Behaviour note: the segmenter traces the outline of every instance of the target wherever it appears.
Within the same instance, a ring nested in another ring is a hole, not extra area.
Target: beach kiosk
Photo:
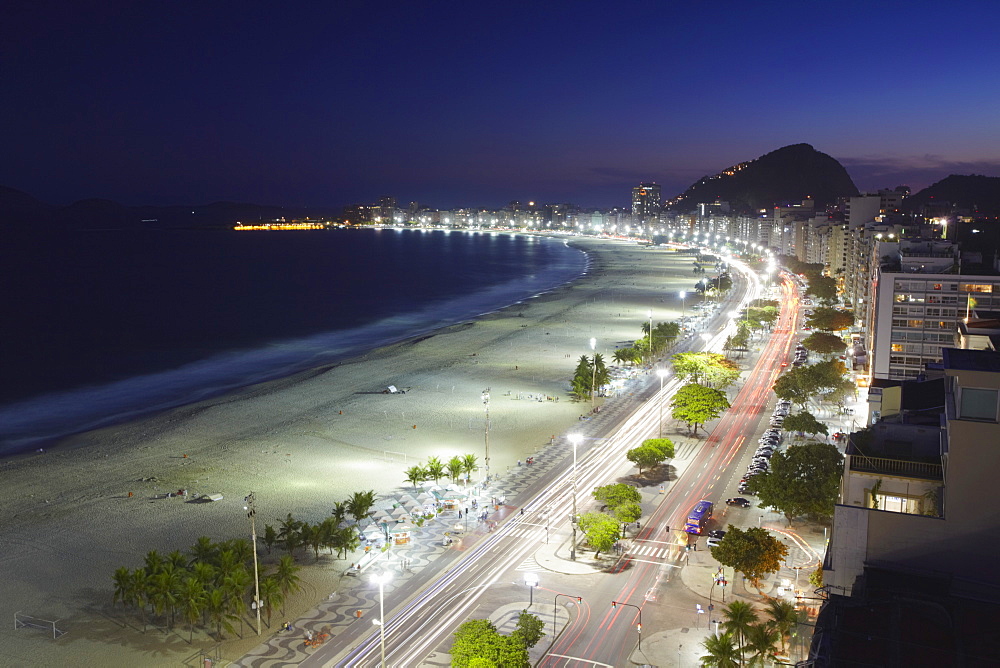
[[[390,536],[396,545],[402,545],[410,543],[411,539],[411,535],[414,530],[413,525],[406,523],[399,523],[389,529]]]

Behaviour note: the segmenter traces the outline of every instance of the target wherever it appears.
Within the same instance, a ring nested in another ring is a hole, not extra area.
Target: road
[[[537,594],[548,601],[559,591],[584,597],[582,604],[573,606],[560,635],[544,639],[551,644],[541,666],[625,665],[636,646],[636,607],[647,614],[646,624],[660,623],[679,612],[667,603],[671,596],[683,598],[672,577],[684,565],[684,535],[676,530],[696,500],[707,497],[720,503],[734,489],[751,450],[743,447],[756,430],[781,361],[788,358],[794,332],[795,304],[794,288],[786,284],[781,318],[733,403],[661,499],[613,573],[581,576],[546,574],[547,583]],[[560,529],[553,540],[566,540],[573,501],[572,457],[565,466],[555,468],[519,498],[529,500],[493,532],[450,562],[436,577],[420,578],[393,592],[386,624],[386,663],[391,666],[417,666],[450,644],[454,629],[467,619],[484,616],[511,597],[523,599],[525,587],[517,584],[518,570],[537,551],[543,526],[551,522]],[[672,377],[660,388],[656,381],[651,400],[639,403],[634,413],[623,417],[607,437],[592,437],[579,445],[576,484],[581,512],[592,488],[612,481],[625,462],[624,451],[657,434],[660,406],[681,384]],[[304,661],[303,665],[375,666],[380,664],[379,628],[356,623]],[[753,276],[736,280],[724,306],[706,329],[717,332],[707,342],[699,337],[689,340],[689,347],[719,350],[727,332],[729,310],[759,294],[759,284]],[[612,608],[611,600],[627,604]],[[553,601],[553,614],[560,614]]]

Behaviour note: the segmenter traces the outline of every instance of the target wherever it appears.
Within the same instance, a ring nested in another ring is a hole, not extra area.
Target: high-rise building
[[[634,216],[641,218],[655,216],[660,212],[661,206],[661,188],[658,184],[652,183],[643,183],[632,189],[632,212]]]

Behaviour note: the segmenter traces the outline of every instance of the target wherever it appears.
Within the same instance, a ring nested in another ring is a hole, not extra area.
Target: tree
[[[611,509],[627,503],[637,503],[641,502],[641,494],[635,487],[622,483],[616,483],[597,487],[593,490],[592,495],[594,499]]]
[[[221,642],[224,639],[223,634],[223,629],[231,633],[235,633],[235,630],[231,623],[233,617],[229,602],[223,589],[216,588],[207,590],[205,600],[204,609],[207,614],[209,622],[215,627],[217,640]]]
[[[149,576],[145,568],[136,568],[132,573],[128,591],[128,600],[138,608],[143,625],[143,633],[146,629],[145,606],[149,602],[150,588]]]
[[[786,417],[783,423],[783,430],[790,432],[801,432],[813,435],[821,432],[824,436],[828,434],[828,426],[816,419],[811,413],[803,411]]]
[[[428,461],[425,467],[425,471],[428,478],[434,480],[435,484],[439,483],[441,477],[443,477],[445,473],[445,468],[439,458],[433,456],[428,458]]]
[[[533,647],[546,635],[544,632],[544,621],[535,615],[527,612],[527,610],[522,610],[519,614],[515,630],[510,636],[516,639],[528,649]]]
[[[490,620],[485,620],[470,620],[461,624],[455,632],[455,639],[450,651],[452,659],[451,665],[456,668],[475,668],[481,666],[501,666],[515,668],[530,668],[527,649],[520,639],[500,634]]]
[[[641,362],[642,356],[634,346],[625,346],[627,347],[618,348],[613,354],[613,358],[616,363],[624,365],[629,364],[638,364]]]
[[[786,372],[780,376],[773,385],[773,389],[777,397],[791,402],[803,408],[809,400],[818,391],[812,380],[803,370],[807,367],[799,367]]]
[[[772,507],[783,513],[790,524],[794,517],[805,515],[817,517],[832,517],[836,501],[839,495],[840,482],[843,471],[843,457],[834,445],[827,443],[814,442],[790,447],[784,452],[776,452],[772,457],[770,470],[752,478],[749,484],[751,491],[757,494],[761,506]]]
[[[293,555],[295,549],[302,544],[302,539],[300,531],[303,524],[301,521],[294,519],[290,512],[282,522],[281,526],[278,532],[278,540],[282,542],[290,555]]]
[[[595,559],[602,552],[609,551],[617,541],[619,535],[618,522],[606,514],[598,512],[591,512],[581,516],[578,524],[584,533],[589,544],[595,551]]]
[[[418,464],[408,468],[405,472],[407,482],[410,482],[416,490],[417,484],[427,479],[428,476],[426,470]]]
[[[294,593],[302,590],[301,579],[297,574],[300,568],[299,566],[295,565],[294,560],[288,556],[282,556],[276,566],[276,570],[271,576],[278,585],[278,586],[284,598],[290,593]]]
[[[260,605],[266,613],[266,622],[269,628],[271,624],[271,617],[274,606],[284,605],[284,595],[279,584],[275,578],[270,576],[266,576],[259,579],[259,599]]]
[[[798,622],[798,615],[793,604],[787,601],[769,597],[766,602],[766,606],[765,612],[768,617],[767,623],[776,631],[780,634],[783,650],[787,645],[787,638],[791,631]]]
[[[200,562],[211,563],[214,559],[218,546],[214,544],[210,538],[206,536],[201,536],[196,541],[189,551],[191,558],[189,564]]]
[[[189,576],[183,581],[178,596],[180,609],[183,616],[189,623],[189,642],[193,642],[193,625],[199,619],[206,604],[207,597],[204,585],[197,578]]]
[[[641,445],[626,452],[626,459],[639,467],[640,475],[644,469],[651,469],[660,464],[667,459],[674,457],[674,444],[670,440],[665,438],[661,439],[647,439]]]
[[[836,335],[820,331],[813,333],[802,341],[802,345],[808,349],[822,355],[842,354],[847,346],[842,338]]]
[[[720,564],[731,567],[740,572],[758,589],[761,577],[780,570],[782,561],[788,552],[788,548],[762,528],[752,527],[745,530],[730,525],[725,536],[717,546],[711,548],[712,555]]]
[[[478,466],[477,455],[469,453],[462,456],[462,471],[465,475],[467,481],[471,479],[471,475],[475,472]]]
[[[747,631],[745,649],[750,651],[750,655],[747,666],[764,668],[772,661],[777,645],[781,638],[781,633],[765,622],[751,625]]]
[[[578,361],[571,384],[571,393],[578,399],[582,400],[590,398],[591,388],[593,383],[591,375],[591,364],[588,356],[582,355]]]
[[[816,329],[828,332],[844,330],[850,327],[854,324],[854,317],[853,312],[843,311],[828,307],[820,307],[815,309],[813,314],[807,318],[807,324]]]
[[[457,483],[462,472],[463,467],[461,458],[456,455],[450,458],[446,466],[448,473],[451,477],[453,482]]]
[[[121,601],[123,606],[129,603],[132,578],[131,571],[126,567],[120,567],[114,572],[113,577],[114,585],[113,604]]]
[[[630,502],[616,506],[612,512],[616,520],[623,525],[622,538],[625,539],[625,529],[630,523],[635,522],[642,516],[642,507],[637,503]]]
[[[689,384],[680,388],[675,394],[671,403],[672,417],[685,422],[692,431],[693,435],[697,435],[698,426],[715,418],[731,406],[723,391],[694,384]]]
[[[354,492],[347,502],[348,511],[353,518],[358,522],[367,517],[375,503],[376,499],[376,493],[372,490],[361,492]]]
[[[720,635],[716,634],[710,635],[701,643],[708,653],[700,658],[701,666],[708,668],[740,668],[740,654],[733,637],[733,633],[725,633]]]
[[[722,609],[724,620],[721,627],[728,633],[732,634],[740,648],[741,666],[743,657],[743,650],[750,627],[757,622],[757,615],[753,608],[744,601],[734,601]]]
[[[837,283],[835,279],[831,277],[819,275],[810,277],[806,290],[806,294],[814,296],[826,305],[831,305],[837,302]]]

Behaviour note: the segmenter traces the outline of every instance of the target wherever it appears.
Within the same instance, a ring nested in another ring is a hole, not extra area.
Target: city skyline
[[[862,192],[907,184],[916,191],[953,173],[1000,176],[1000,140],[990,132],[999,91],[986,68],[1000,55],[989,31],[1000,9],[973,1],[942,8],[841,3],[835,8],[778,2],[762,7],[722,6],[669,8],[653,3],[626,3],[611,9],[591,3],[483,6],[393,4],[381,13],[359,5],[287,9],[253,2],[234,7],[188,3],[154,7],[108,4],[97,9],[53,1],[0,10],[4,76],[0,81],[5,132],[0,183],[58,205],[93,196],[129,204],[193,204],[222,200],[326,207],[369,202],[388,194],[442,208],[501,206],[510,200],[576,203],[586,207],[629,207],[629,188],[654,181],[669,198],[701,178],[790,144],[807,143],[839,160]]]

